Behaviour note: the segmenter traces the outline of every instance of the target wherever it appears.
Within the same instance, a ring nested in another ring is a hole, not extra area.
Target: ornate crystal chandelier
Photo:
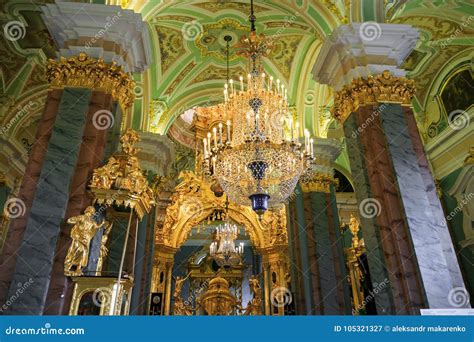
[[[234,224],[230,224],[227,220],[226,222],[222,224],[217,227],[215,237],[216,241],[213,241],[210,246],[210,254],[220,267],[231,267],[241,262],[244,249],[244,244],[242,241],[237,247],[235,244],[235,239],[237,238],[239,230],[238,226]]]
[[[231,200],[242,205],[251,205],[253,210],[260,216],[268,209],[284,203],[294,190],[300,176],[309,168],[313,159],[313,141],[309,136],[309,132],[305,130],[304,143],[300,142],[299,136],[300,128],[298,123],[293,122],[287,99],[287,90],[280,80],[274,81],[273,77],[268,77],[263,70],[261,58],[267,54],[270,44],[263,34],[256,35],[252,1],[250,18],[251,30],[249,37],[243,36],[239,44],[239,54],[248,57],[250,72],[247,76],[247,87],[244,86],[244,79],[241,75],[239,85],[231,79],[225,85],[224,90],[223,121],[215,125],[203,140],[203,164],[206,174],[215,177]],[[223,128],[226,124],[226,138],[223,137]]]

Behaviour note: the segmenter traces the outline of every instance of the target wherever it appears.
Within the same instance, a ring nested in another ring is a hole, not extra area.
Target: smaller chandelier
[[[225,222],[217,227],[215,237],[215,241],[212,242],[210,246],[210,254],[220,267],[231,267],[240,263],[241,262],[244,249],[244,244],[242,241],[237,247],[234,240],[238,237],[239,228],[234,224],[230,224],[229,222]]]

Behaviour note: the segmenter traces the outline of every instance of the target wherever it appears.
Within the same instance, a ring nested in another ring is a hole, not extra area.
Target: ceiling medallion
[[[237,20],[231,19],[221,19],[217,23],[209,24],[204,24],[202,32],[197,38],[195,42],[201,53],[201,57],[212,57],[223,61],[223,52],[226,46],[225,36],[231,36],[235,42],[238,36],[246,32],[247,28],[239,23]],[[229,57],[231,62],[239,58],[237,55]]]
[[[249,61],[250,72],[247,76],[247,88],[244,87],[244,78],[240,76],[240,84],[228,79],[224,89],[223,121],[215,124],[203,142],[203,164],[206,175],[217,178],[225,192],[232,201],[242,205],[251,205],[253,210],[260,216],[269,208],[280,206],[293,192],[300,176],[309,168],[313,160],[313,141],[309,136],[309,132],[305,130],[303,144],[299,138],[299,125],[293,122],[287,99],[287,90],[280,80],[273,81],[273,77],[269,77],[264,73],[261,58],[267,54],[271,44],[263,34],[257,35],[255,28],[255,17],[252,10],[250,15],[251,29],[249,37],[243,36],[237,46],[240,50],[238,54],[247,57]],[[226,133],[224,138],[224,126],[226,126]]]

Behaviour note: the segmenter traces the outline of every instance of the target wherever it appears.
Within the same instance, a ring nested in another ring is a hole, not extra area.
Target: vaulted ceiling
[[[473,36],[474,7],[471,1],[444,1],[406,0],[396,1],[384,0],[255,0],[258,31],[274,37],[274,49],[265,62],[268,73],[283,80],[289,89],[289,99],[307,128],[312,128],[314,134],[325,137],[330,126],[330,136],[341,136],[336,125],[331,121],[329,109],[332,104],[331,89],[312,80],[311,71],[323,40],[336,27],[346,22],[375,21],[410,24],[421,30],[420,41],[405,65],[417,84],[417,93],[414,103],[419,125],[426,141],[437,138],[428,131],[433,127],[437,135],[446,125],[446,120],[434,104],[445,75],[457,64],[474,60]],[[92,0],[96,2],[122,6],[141,13],[148,26],[152,41],[153,65],[146,73],[134,76],[137,82],[135,103],[130,121],[134,128],[164,134],[173,132],[189,145],[191,141],[190,131],[179,117],[184,111],[195,106],[206,106],[221,101],[222,87],[226,78],[223,35],[230,34],[235,42],[241,34],[248,32],[249,0],[151,0]],[[56,48],[40,16],[40,4],[54,0],[5,0],[2,9],[1,24],[21,18],[28,28],[24,39],[13,42],[1,37],[0,53],[0,119],[3,126],[10,124],[6,138],[10,147],[0,152],[0,161],[16,165],[19,175],[26,161],[29,140],[25,138],[34,132],[47,91],[44,69],[48,57],[53,58]],[[246,60],[231,55],[230,74],[233,78],[245,72]],[[31,101],[29,112],[17,114],[19,106],[23,107]]]
[[[250,10],[249,1],[182,1],[142,6],[136,5],[135,10],[140,10],[148,23],[153,43],[154,64],[149,73],[147,81],[151,90],[149,127],[153,131],[165,134],[177,117],[188,108],[195,106],[207,106],[221,101],[222,88],[226,78],[225,42],[224,36],[231,35],[230,77],[236,79],[241,75],[247,74],[247,61],[234,55],[232,47],[243,34],[248,34],[249,28],[248,18]],[[307,84],[312,65],[304,62],[310,53],[314,56],[324,36],[328,34],[341,20],[320,2],[312,3],[305,1],[256,1],[255,12],[257,19],[257,31],[273,37],[274,46],[270,54],[264,61],[267,73],[282,80],[290,89],[289,99],[295,106],[297,99],[296,94],[301,91],[300,87]]]

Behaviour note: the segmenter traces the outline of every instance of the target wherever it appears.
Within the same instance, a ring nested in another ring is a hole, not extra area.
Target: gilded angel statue
[[[74,224],[71,230],[71,235],[72,242],[67,253],[64,264],[64,274],[70,276],[78,276],[82,275],[82,269],[87,266],[88,262],[90,242],[100,228],[104,223],[108,224],[105,220],[98,224],[94,219],[95,207],[89,206],[84,210],[84,214],[71,217],[66,221],[70,224]]]

